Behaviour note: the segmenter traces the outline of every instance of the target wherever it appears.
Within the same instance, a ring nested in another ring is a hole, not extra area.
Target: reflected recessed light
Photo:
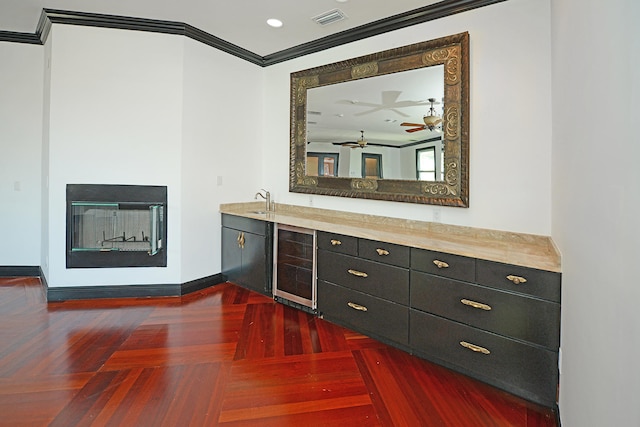
[[[345,3],[349,0],[336,0],[337,2],[341,3]]]
[[[283,26],[283,22],[277,19],[273,18],[267,20],[267,24],[272,27],[275,28],[279,28]]]

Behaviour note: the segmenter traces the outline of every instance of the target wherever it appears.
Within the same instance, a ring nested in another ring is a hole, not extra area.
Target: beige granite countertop
[[[428,222],[402,219],[283,204],[277,204],[274,212],[258,213],[265,210],[265,202],[249,202],[245,203],[220,204],[220,212],[228,214],[294,226],[347,235],[374,240],[483,259],[555,272],[561,272],[560,254],[550,237]]]

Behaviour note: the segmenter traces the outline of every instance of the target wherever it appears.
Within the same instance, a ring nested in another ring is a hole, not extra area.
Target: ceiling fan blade
[[[424,125],[425,124],[414,123],[410,123],[404,122],[399,125],[401,126],[408,126],[423,127]]]
[[[385,105],[392,106],[397,103],[397,101],[402,92],[400,91],[395,90],[391,90],[389,91],[384,91],[381,93],[382,105]]]
[[[361,116],[370,114],[375,112],[380,111],[384,109],[383,107],[378,107],[358,113],[354,114],[354,116]]]
[[[409,117],[410,115],[400,111],[398,109],[394,108],[389,108],[389,111],[391,111],[403,117]]]
[[[418,131],[421,131],[425,129],[424,125],[423,127],[410,129],[405,130],[405,131],[410,133]]]

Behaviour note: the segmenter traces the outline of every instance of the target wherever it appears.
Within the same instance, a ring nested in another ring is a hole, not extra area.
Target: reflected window
[[[416,150],[416,156],[417,180],[429,181],[444,180],[443,168],[440,166],[444,164],[444,154],[443,150],[440,150],[440,156],[439,163],[436,159],[436,147],[433,146],[428,147]]]
[[[307,153],[307,166],[306,170],[308,176],[337,176],[338,168],[338,159],[339,155],[335,153]]]
[[[382,173],[381,154],[368,154],[362,153],[362,177],[368,179],[379,179],[383,178]]]
[[[425,181],[435,181],[436,175],[435,148],[434,146],[416,150],[417,164],[417,179]]]

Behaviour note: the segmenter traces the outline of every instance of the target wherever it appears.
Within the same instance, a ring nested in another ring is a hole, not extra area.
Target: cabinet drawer
[[[477,283],[493,287],[531,295],[556,302],[560,302],[561,288],[561,274],[557,273],[483,260],[478,260],[476,269]],[[521,281],[523,277],[526,282]]]
[[[558,380],[557,353],[529,345],[432,315],[412,310],[410,310],[410,345],[420,354],[435,361],[440,361],[446,366],[454,365],[473,376],[530,400],[549,406],[555,403],[556,391]]]
[[[401,267],[408,268],[410,263],[410,251],[409,247],[393,244],[364,239],[359,239],[359,243],[358,254],[360,257],[383,263],[385,263]]]
[[[475,280],[476,259],[472,258],[421,249],[411,248],[411,267],[412,269],[437,275],[471,282]]]
[[[408,269],[382,264],[367,260],[323,250],[317,251],[318,278],[355,290],[405,305],[409,305],[409,273]]]
[[[408,307],[397,304],[322,281],[318,281],[318,311],[322,313],[325,319],[361,332],[368,332],[376,336],[383,337],[392,341],[406,346],[408,342],[409,318],[409,311]]]
[[[336,234],[335,233],[317,232],[317,244],[318,248],[340,253],[342,253],[357,256],[358,252],[358,239],[354,237]]]
[[[535,298],[511,293],[417,272],[411,272],[411,307],[506,336],[541,345],[555,351],[559,348],[560,332],[560,308],[559,304]]]
[[[227,214],[222,214],[221,222],[222,226],[238,230],[265,236],[269,235],[269,222],[248,218]]]

